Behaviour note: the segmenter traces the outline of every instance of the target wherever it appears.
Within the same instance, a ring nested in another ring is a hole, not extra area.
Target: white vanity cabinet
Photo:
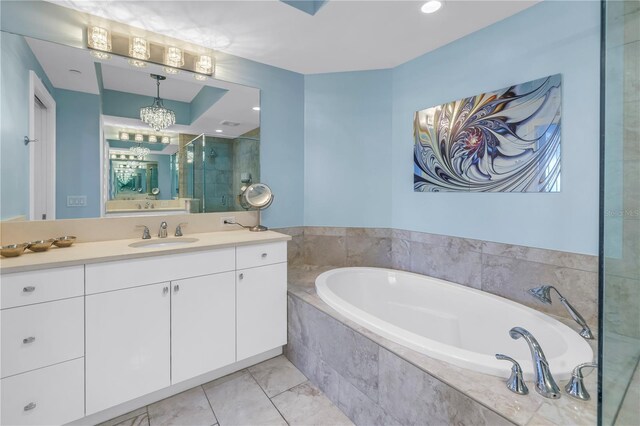
[[[1,344],[1,413],[0,424],[5,425],[34,425],[66,423],[84,416],[84,266],[76,266],[2,275],[0,288]]]
[[[237,360],[242,360],[275,347],[286,344],[286,319],[287,264],[286,243],[269,243],[265,244],[237,247],[236,252],[238,269],[236,277],[237,305]]]
[[[229,272],[185,279],[171,282],[171,323],[172,383],[177,383],[236,362],[235,297],[235,272]]]
[[[86,296],[86,414],[88,415],[155,391],[170,385],[170,283],[166,282],[91,295]]]
[[[151,255],[147,253],[142,257],[30,272],[3,274],[0,297],[2,338],[0,373],[2,389],[1,425],[63,424],[95,414],[92,419],[120,415],[126,403],[143,405],[229,373],[281,352],[280,347],[286,343],[286,240],[272,243],[249,244],[166,255]]]

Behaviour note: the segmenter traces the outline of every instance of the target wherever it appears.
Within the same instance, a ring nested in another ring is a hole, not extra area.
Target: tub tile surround
[[[289,244],[289,262],[290,266],[321,267],[367,266],[392,268],[436,277],[489,292],[553,315],[569,318],[568,314],[554,294],[552,305],[542,304],[527,293],[528,289],[545,284],[554,285],[585,318],[593,331],[597,333],[598,280],[597,276],[598,258],[594,256],[427,233],[395,229],[381,228],[298,227],[277,229],[280,233],[290,234],[295,242]]]
[[[547,424],[580,425],[595,424],[597,405],[595,401],[581,402],[564,395],[560,400],[551,401],[537,394],[532,388],[528,396],[519,397],[507,390],[503,379],[463,369],[429,357],[390,341],[349,320],[331,308],[318,297],[313,287],[308,285],[324,268],[305,266],[290,268],[304,278],[300,284],[289,279],[288,316],[288,343],[285,353],[288,359],[332,400],[355,424],[423,424],[431,421],[435,424],[483,424],[490,425],[509,424],[530,425]],[[371,342],[377,347],[377,394],[353,378],[363,376],[370,368],[356,363],[349,366],[350,371],[343,376],[346,367],[338,365],[339,356],[324,357],[316,348],[316,342],[330,333],[332,339],[342,342],[341,350],[350,353],[359,353],[357,341],[368,340],[367,351],[371,353]],[[585,378],[585,385],[594,395],[597,385],[597,375],[591,374]],[[560,381],[559,386],[564,386],[566,381]],[[431,404],[434,399],[439,403]]]

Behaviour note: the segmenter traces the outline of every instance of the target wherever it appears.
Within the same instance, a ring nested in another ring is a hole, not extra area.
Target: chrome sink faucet
[[[522,337],[528,344],[531,354],[534,366],[536,376],[536,380],[535,388],[538,393],[547,398],[557,399],[560,398],[560,390],[555,381],[551,373],[548,362],[540,345],[533,335],[528,331],[521,327],[514,327],[509,331],[510,337],[516,340]]]
[[[166,221],[162,221],[158,232],[158,237],[161,238],[166,238],[167,236],[167,228],[168,226]]]

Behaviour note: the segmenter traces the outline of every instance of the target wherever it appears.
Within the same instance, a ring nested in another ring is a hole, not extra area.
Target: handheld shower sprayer
[[[586,339],[593,339],[594,337],[591,330],[584,319],[580,314],[555,287],[548,285],[544,285],[536,288],[529,289],[528,292],[541,302],[551,305],[552,303],[550,293],[553,289],[559,297],[560,303],[564,306],[571,316],[582,328],[579,334]]]

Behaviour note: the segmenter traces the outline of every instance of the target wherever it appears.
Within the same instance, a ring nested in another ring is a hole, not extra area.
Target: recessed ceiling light
[[[217,133],[221,133],[224,131],[220,129],[216,129],[215,132]]]
[[[258,106],[256,106],[251,109],[255,111],[260,111],[260,107]]]
[[[428,14],[433,13],[439,10],[442,6],[442,2],[437,0],[431,0],[427,2],[421,7],[421,12]]]

